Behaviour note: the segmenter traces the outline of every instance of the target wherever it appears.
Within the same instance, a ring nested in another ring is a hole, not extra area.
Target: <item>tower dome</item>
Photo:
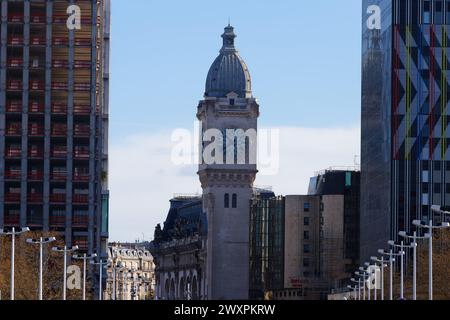
[[[228,25],[225,29],[223,36],[223,46],[218,57],[214,61],[208,73],[206,84],[205,97],[211,97],[222,98],[227,96],[228,93],[234,92],[241,98],[251,97],[251,77],[247,66],[243,59],[240,56],[234,45],[236,35],[232,26]]]

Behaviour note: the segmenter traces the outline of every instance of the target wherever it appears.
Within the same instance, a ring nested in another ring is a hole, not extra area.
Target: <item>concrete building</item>
[[[253,184],[257,171],[256,161],[252,161],[252,154],[256,154],[256,140],[257,120],[259,116],[259,106],[252,94],[250,73],[245,63],[238,53],[234,45],[236,35],[232,26],[227,26],[223,35],[223,45],[219,55],[212,65],[208,73],[204,98],[198,105],[197,117],[201,123],[203,135],[200,148],[203,154],[218,141],[223,141],[223,159],[217,155],[222,149],[221,145],[210,154],[215,153],[215,161],[210,162],[203,158],[198,172],[203,191],[203,210],[207,216],[208,229],[207,240],[207,267],[206,271],[208,299],[228,300],[233,299],[247,299],[249,292],[249,223],[250,219],[249,206],[253,191]],[[246,133],[253,132],[255,136],[247,135],[242,139],[227,134],[231,131],[242,130]],[[209,139],[208,134],[220,131],[215,140]],[[239,154],[245,154],[244,158],[240,160]]]
[[[107,276],[106,287],[104,293],[104,300],[152,300],[155,298],[155,268],[152,255],[148,250],[138,244],[134,245],[130,245],[112,244],[108,249],[108,258],[112,261],[112,265],[121,265],[121,269],[114,271],[110,265],[107,269]],[[115,293],[116,298],[113,299]]]
[[[251,249],[250,258],[251,274],[250,291],[252,300],[267,298],[279,300],[313,300],[326,299],[328,294],[337,289],[346,286],[359,262],[359,172],[352,169],[342,170],[330,169],[317,174],[310,182],[309,195],[297,195],[278,197],[263,196],[256,194],[251,204]]]
[[[159,225],[155,229],[154,241],[150,245],[150,250],[154,258],[155,268],[156,290],[156,300],[207,300],[206,285],[206,249],[207,227],[206,216],[203,211],[202,206],[202,200],[200,196],[176,196],[171,201],[170,209],[163,228]]]
[[[29,1],[13,1],[1,0],[0,42],[0,227],[29,227],[33,230],[59,232],[69,246],[78,245],[81,252],[95,253],[106,258],[108,231],[108,91],[110,0],[85,1]],[[68,7],[75,3],[81,11],[81,29],[68,30],[67,21],[69,16]]]
[[[412,220],[429,220],[433,218],[432,205],[446,206],[450,204],[450,167],[448,105],[449,101],[447,68],[448,58],[448,39],[450,20],[450,0],[363,0],[362,23],[363,35],[362,42],[362,95],[361,206],[361,258],[365,261],[379,249],[387,247],[387,240],[398,240],[398,231],[413,232]]]

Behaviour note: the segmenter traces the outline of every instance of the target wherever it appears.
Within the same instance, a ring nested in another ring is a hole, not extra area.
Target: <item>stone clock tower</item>
[[[249,70],[233,44],[236,37],[233,27],[229,25],[222,36],[223,46],[208,73],[204,99],[199,103],[197,117],[201,123],[202,135],[200,150],[205,151],[210,144],[215,142],[223,146],[223,157],[216,157],[216,162],[201,160],[198,174],[203,188],[203,205],[208,221],[207,256],[207,268],[206,272],[208,299],[223,300],[248,299],[249,283],[249,236],[250,202],[253,191],[253,184],[257,173],[256,156],[256,140],[257,120],[259,116],[259,106],[251,91],[251,80]],[[209,138],[209,133],[213,133],[221,132],[221,137]],[[246,132],[244,138],[231,133]],[[215,157],[219,154],[216,148]]]

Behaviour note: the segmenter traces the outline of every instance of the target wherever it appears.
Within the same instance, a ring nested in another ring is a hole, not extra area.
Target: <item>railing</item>
[[[75,136],[89,136],[90,134],[90,126],[88,125],[75,125],[74,132]]]
[[[67,46],[69,41],[68,40],[67,38],[61,37],[56,37],[54,38],[53,39],[53,45],[58,46]]]
[[[65,203],[66,201],[66,194],[51,194],[50,197],[50,202],[55,203]]]
[[[33,13],[35,14],[31,14],[30,19],[30,23],[36,24],[41,23],[45,23],[46,18],[45,14],[41,14]]]
[[[89,61],[81,60],[78,60],[74,61],[74,68],[90,68],[91,66],[91,62]]]
[[[74,105],[74,114],[78,115],[83,114],[83,115],[88,114],[90,114],[90,105]]]
[[[69,64],[67,60],[53,60],[52,64],[53,68],[68,68]]]
[[[74,86],[74,90],[77,91],[90,91],[91,87],[90,83],[75,83]]]
[[[8,38],[8,45],[15,46],[22,46],[24,43],[23,37],[19,36],[12,36]]]
[[[63,158],[67,157],[67,148],[65,147],[54,147],[54,149],[52,151],[52,157],[59,158]]]
[[[6,154],[5,156],[9,158],[20,158],[21,156],[21,149],[19,148],[15,148],[13,149],[7,149]]]
[[[21,194],[19,193],[6,193],[5,196],[5,202],[20,202],[21,196]]]
[[[6,130],[6,135],[21,135],[21,124],[12,124],[8,126]]]
[[[43,82],[35,80],[31,80],[33,81],[30,81],[30,90],[37,91],[43,91],[45,90],[45,86]]]
[[[74,153],[74,157],[80,159],[85,159],[89,158],[90,155],[89,150],[79,150],[75,149]]]
[[[42,158],[44,155],[44,153],[42,149],[38,148],[36,149],[30,149],[28,155],[30,156],[28,157],[35,158]]]
[[[52,89],[55,90],[67,90],[68,88],[68,83],[64,82],[53,82],[52,85]]]
[[[45,106],[42,104],[38,102],[32,102],[29,107],[29,112],[34,113],[43,113],[45,110]]]
[[[8,15],[8,22],[11,23],[23,23],[24,21],[24,15],[20,13],[12,13]]]
[[[43,196],[42,194],[32,193],[30,194],[28,194],[27,198],[28,202],[33,203],[38,203],[43,202]]]
[[[92,43],[90,38],[76,38],[74,42],[74,45],[77,46],[91,46],[91,42]]]
[[[65,125],[54,125],[52,128],[51,134],[54,136],[66,136],[67,134],[67,126]]]
[[[74,178],[73,176],[74,181],[79,182],[88,182],[90,178],[89,174],[74,174]]]
[[[45,45],[46,43],[46,42],[45,38],[38,36],[34,36],[30,38],[30,45]]]
[[[12,101],[8,103],[6,109],[7,112],[22,112],[22,102],[20,101]]]
[[[52,180],[57,181],[65,181],[67,178],[67,172],[52,172],[51,177]]]
[[[8,226],[15,225],[19,225],[20,221],[20,215],[18,214],[14,215],[5,215],[4,218],[4,224]]]
[[[5,179],[13,179],[11,180],[21,179],[21,170],[12,170],[10,169],[5,171]]]

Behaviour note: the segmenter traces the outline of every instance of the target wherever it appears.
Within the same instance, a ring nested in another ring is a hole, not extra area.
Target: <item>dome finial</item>
[[[235,33],[234,34],[234,29],[231,25],[229,22],[229,24],[226,28],[225,26],[225,31],[223,35],[222,34],[223,42],[223,46],[222,51],[234,51],[236,50],[234,44],[235,38],[237,37]]]

